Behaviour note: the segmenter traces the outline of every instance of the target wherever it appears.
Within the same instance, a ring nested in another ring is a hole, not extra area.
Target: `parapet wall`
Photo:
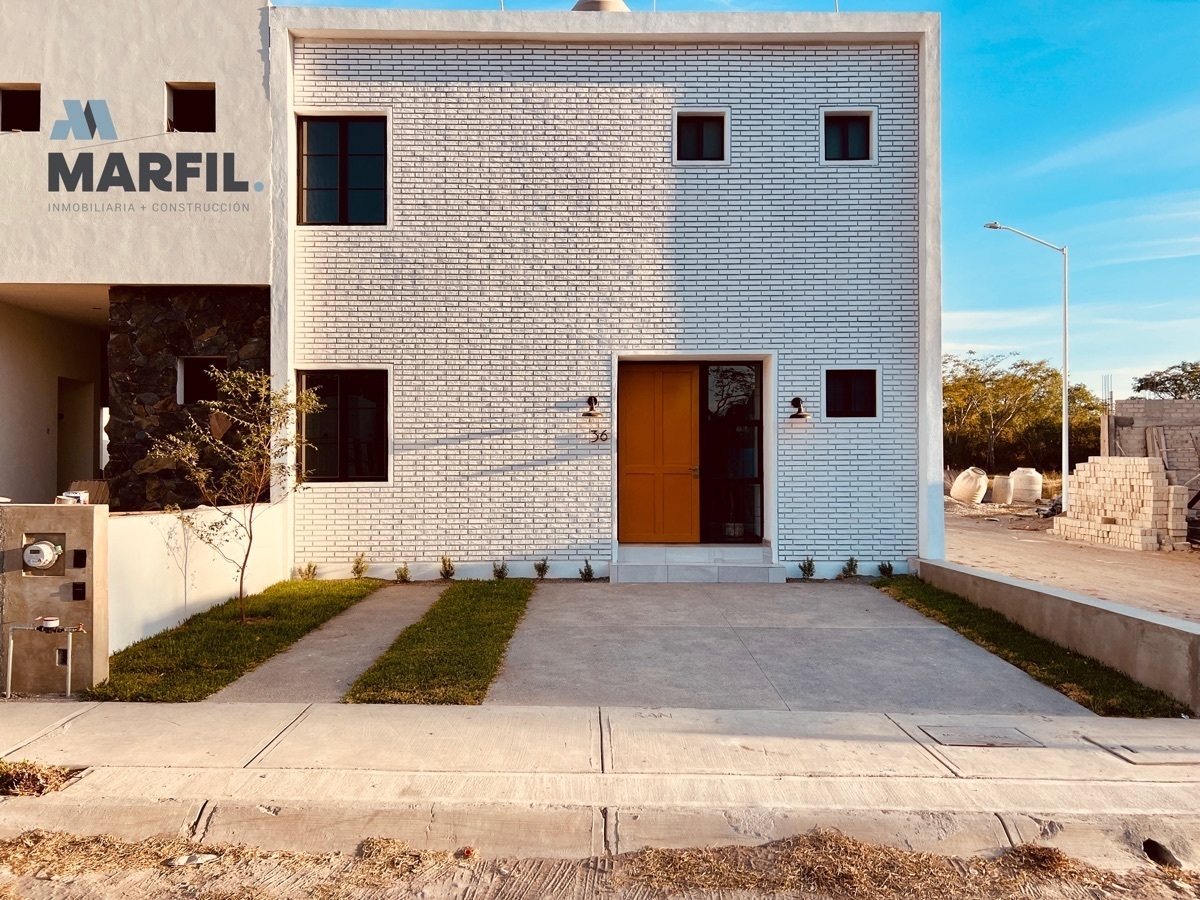
[[[1188,550],[1186,515],[1189,492],[1187,488],[1169,484],[1166,469],[1161,459],[1140,457],[1091,457],[1088,462],[1078,466],[1068,480],[1069,509],[1053,521],[1053,533],[1060,537],[1139,550]]]

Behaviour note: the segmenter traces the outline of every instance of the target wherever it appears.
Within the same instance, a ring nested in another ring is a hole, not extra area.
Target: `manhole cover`
[[[1142,739],[1122,742],[1110,739],[1099,739],[1084,735],[1086,739],[1130,763],[1137,765],[1200,765],[1200,742],[1165,738],[1159,741]]]
[[[1042,748],[1043,744],[1015,728],[1007,727],[997,727],[993,728],[962,726],[920,726],[922,731],[942,745],[949,746],[1009,748]]]

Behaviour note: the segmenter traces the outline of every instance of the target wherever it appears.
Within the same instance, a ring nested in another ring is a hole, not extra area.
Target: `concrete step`
[[[617,556],[620,563],[647,564],[698,564],[707,565],[772,563],[770,544],[621,544]]]
[[[783,583],[787,580],[785,566],[766,563],[631,563],[621,562],[611,564],[609,568],[610,583]]]

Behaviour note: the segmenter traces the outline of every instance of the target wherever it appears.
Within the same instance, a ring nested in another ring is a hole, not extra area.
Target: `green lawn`
[[[406,629],[383,655],[355,682],[344,699],[348,703],[377,703],[477,705],[482,702],[503,661],[505,651],[533,591],[534,583],[526,578],[489,581],[464,580],[450,585],[420,621]]]
[[[385,583],[374,579],[327,581],[283,581],[245,599],[248,624],[243,625],[237,597],[193,616],[180,625],[138,642],[110,657],[110,678],[82,694],[88,700],[182,702],[202,700],[239,678],[317,627],[357,603]]]
[[[1106,665],[1034,635],[997,612],[978,606],[959,596],[933,587],[911,575],[876,580],[875,586],[906,605],[948,626],[974,642],[1083,706],[1102,716],[1147,718],[1158,717],[1177,717],[1188,712],[1188,708],[1161,692],[1144,686]]]

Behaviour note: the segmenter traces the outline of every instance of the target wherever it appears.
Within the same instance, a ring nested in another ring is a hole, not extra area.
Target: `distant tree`
[[[978,465],[990,472],[1005,471],[1019,465],[1031,465],[1041,469],[1060,468],[1061,436],[1061,373],[1047,361],[1019,359],[1012,354],[981,355],[970,351],[963,356],[947,355],[943,361],[944,448],[946,463],[955,468]],[[1099,439],[1099,419],[1105,404],[1084,385],[1071,385],[1069,397],[1071,436],[1071,458],[1077,461],[1097,452]]]
[[[269,506],[273,484],[281,498],[303,481],[303,475],[290,461],[291,454],[303,444],[293,427],[298,417],[322,408],[314,392],[304,390],[291,399],[287,389],[273,391],[270,374],[236,369],[225,371],[214,368],[209,370],[216,384],[219,399],[201,402],[209,414],[204,418],[193,416],[188,426],[179,433],[155,441],[148,458],[163,465],[176,467],[194,484],[203,503],[215,509],[215,519],[190,510],[176,510],[185,526],[237,568],[242,619],[245,624],[244,584],[254,540],[255,518],[264,504]],[[230,541],[244,540],[244,548],[230,555],[225,548]]]
[[[1190,362],[1185,361],[1165,369],[1151,372],[1134,380],[1133,391],[1140,393],[1148,393],[1161,398],[1184,399],[1200,399],[1200,361]]]

